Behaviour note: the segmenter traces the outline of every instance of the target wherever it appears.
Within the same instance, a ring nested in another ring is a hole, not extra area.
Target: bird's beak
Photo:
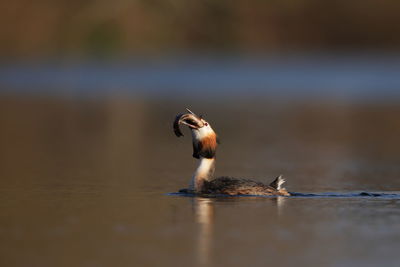
[[[193,113],[194,112],[188,111],[191,113],[181,114],[177,116],[176,117],[173,126],[174,132],[177,137],[183,136],[183,134],[180,129],[179,125],[182,124],[187,125],[189,128],[194,129],[198,129],[204,126],[203,120]]]

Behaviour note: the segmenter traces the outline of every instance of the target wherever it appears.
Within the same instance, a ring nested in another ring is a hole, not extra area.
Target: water
[[[0,63],[0,84],[1,90],[26,93],[38,92],[72,94],[81,96],[122,93],[129,94],[141,94],[167,98],[188,97],[210,95],[214,97],[241,97],[245,95],[270,96],[285,98],[317,98],[324,97],[356,100],[371,99],[375,101],[379,99],[387,100],[393,98],[400,99],[400,82],[398,78],[400,71],[400,54],[371,53],[361,54],[328,54],[280,55],[258,55],[253,57],[217,56],[177,56],[151,60],[140,58],[133,58],[123,61],[107,62],[96,62],[90,61],[61,63],[57,61],[24,63]]]
[[[0,266],[175,266],[179,265],[202,266],[294,266],[398,266],[400,239],[400,159],[398,155],[400,148],[400,106],[397,101],[365,102],[322,98],[318,100],[273,98],[270,94],[243,97],[216,98],[209,92],[201,97],[156,98],[139,94],[114,93],[93,98],[53,94],[15,94],[3,84],[0,100]],[[189,197],[171,193],[187,186],[197,162],[191,156],[191,140],[187,130],[184,138],[175,138],[172,129],[172,120],[187,106],[206,117],[219,135],[222,143],[218,149],[217,174],[250,178],[269,183],[277,174],[284,174],[289,191],[305,194],[292,197],[236,197],[214,198]]]

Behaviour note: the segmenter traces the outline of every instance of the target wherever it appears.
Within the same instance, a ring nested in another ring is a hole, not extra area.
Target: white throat
[[[215,133],[211,127],[210,124],[206,124],[208,125],[197,129],[194,129],[190,132],[192,132],[193,141],[194,140],[200,141],[203,138],[209,136],[207,135],[214,134],[215,136]]]
[[[190,189],[196,191],[196,192],[200,192],[203,185],[204,181],[208,181],[212,179],[213,177],[214,172],[215,168],[215,158],[206,158],[200,157],[199,162],[200,160],[198,167],[195,172],[192,178],[191,184],[190,185]]]

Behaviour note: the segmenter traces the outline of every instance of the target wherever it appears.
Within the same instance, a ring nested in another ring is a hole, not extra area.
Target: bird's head
[[[176,116],[173,126],[174,132],[177,137],[183,136],[183,133],[181,132],[180,125],[181,124],[188,126],[192,133],[193,143],[193,157],[198,158],[202,157],[205,158],[214,158],[215,156],[218,141],[216,134],[208,122],[203,119],[202,116],[198,116],[187,108],[188,113],[180,114]]]

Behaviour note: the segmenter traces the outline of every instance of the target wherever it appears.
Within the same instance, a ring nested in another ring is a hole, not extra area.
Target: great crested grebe
[[[173,125],[175,134],[178,138],[183,135],[178,125],[183,124],[188,126],[192,133],[193,149],[193,157],[199,159],[199,163],[198,167],[193,175],[189,188],[180,190],[180,192],[186,193],[203,194],[215,194],[238,195],[247,195],[290,196],[290,193],[281,185],[286,181],[279,175],[273,182],[268,185],[255,181],[247,179],[236,178],[221,176],[223,177],[213,178],[215,167],[215,156],[218,143],[217,135],[211,127],[209,123],[200,116],[198,116],[188,109],[188,113],[177,115]]]

